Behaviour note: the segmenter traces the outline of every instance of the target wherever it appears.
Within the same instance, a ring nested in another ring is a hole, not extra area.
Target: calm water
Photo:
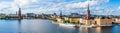
[[[120,33],[120,26],[116,25],[117,26],[107,27],[101,27],[91,28],[87,28],[83,27],[77,28],[72,27],[60,26],[56,24],[53,24],[51,20],[47,20],[37,19],[26,19],[22,20],[0,20],[0,33]]]

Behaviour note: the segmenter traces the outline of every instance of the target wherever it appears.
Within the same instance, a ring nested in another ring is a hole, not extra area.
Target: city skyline
[[[61,10],[62,12],[63,13],[70,14],[71,13],[75,13],[86,14],[85,11],[86,13],[86,9],[89,1],[91,14],[104,15],[120,15],[120,14],[118,14],[120,11],[120,0],[0,0],[0,13],[4,13],[15,14],[18,10],[20,7],[22,9],[22,13],[39,13],[37,14],[42,13],[49,13],[47,14],[51,13],[50,14],[54,13],[58,13],[59,14]]]

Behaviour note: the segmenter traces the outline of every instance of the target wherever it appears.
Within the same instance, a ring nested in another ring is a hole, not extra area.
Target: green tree
[[[70,21],[68,20],[64,20],[63,23],[70,23]]]

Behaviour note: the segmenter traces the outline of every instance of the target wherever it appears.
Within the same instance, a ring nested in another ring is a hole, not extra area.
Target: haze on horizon
[[[89,2],[90,6],[91,14],[102,15],[120,15],[119,12],[120,14],[120,0],[0,0],[0,13],[1,13],[15,14],[15,13],[19,10],[17,9],[22,8],[22,12],[23,14],[26,13],[38,13],[36,14],[45,13],[51,14],[54,13],[58,13],[59,14],[61,10],[63,13],[63,14],[78,13],[82,14],[86,14],[86,9]]]

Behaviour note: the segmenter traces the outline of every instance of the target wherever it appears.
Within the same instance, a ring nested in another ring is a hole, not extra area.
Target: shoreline
[[[114,25],[110,24],[112,25],[86,25],[74,24],[75,25],[70,27],[110,27]],[[51,23],[57,24],[63,26],[71,26],[69,25],[70,23],[63,23],[53,22]],[[73,24],[71,24],[71,25],[72,25]]]

